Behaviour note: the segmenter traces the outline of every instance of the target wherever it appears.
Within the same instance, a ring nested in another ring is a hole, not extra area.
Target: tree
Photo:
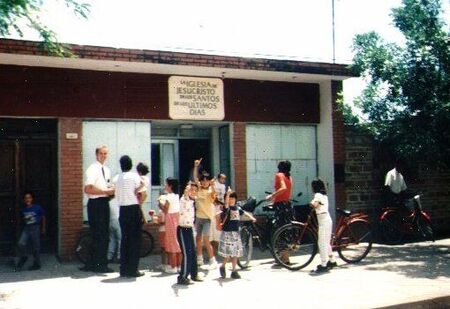
[[[441,1],[437,0],[403,0],[401,6],[392,10],[393,24],[404,34],[405,46],[387,42],[374,32],[356,35],[353,44],[355,54],[352,66],[355,72],[367,79],[368,83],[357,103],[368,118],[366,125],[382,145],[390,149],[394,155],[415,162],[422,160],[450,165],[450,52],[449,30],[442,17]]]
[[[45,50],[51,54],[59,56],[70,56],[72,55],[68,47],[58,42],[55,32],[50,29],[40,21],[39,16],[41,8],[44,3],[44,0],[0,0],[0,37],[5,37],[11,35],[13,30],[23,38],[23,29],[18,21],[25,20],[27,23],[26,27],[36,30],[43,40],[40,46]],[[72,9],[76,15],[86,19],[89,12],[89,5],[84,3],[80,3],[74,0],[60,0],[65,2],[67,7]]]

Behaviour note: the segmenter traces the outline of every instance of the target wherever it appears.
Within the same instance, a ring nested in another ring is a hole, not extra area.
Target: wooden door
[[[48,232],[46,236],[42,238],[42,246],[45,251],[54,251],[57,237],[57,210],[56,199],[57,193],[56,164],[56,153],[55,142],[52,140],[15,139],[17,140],[0,140],[0,249],[2,254],[12,254],[19,235],[21,227],[20,216],[20,208],[23,206],[22,199],[24,191],[33,191],[35,198],[35,202],[43,207],[46,213]]]
[[[45,211],[47,222],[47,234],[42,239],[42,246],[43,250],[53,252],[56,244],[57,232],[58,227],[56,198],[57,194],[56,165],[57,167],[56,159],[55,142],[52,140],[26,140],[20,143],[19,148],[20,153],[19,157],[20,187],[22,196],[23,190],[29,190],[33,192],[35,197],[35,202],[43,207]],[[21,201],[22,197],[21,195],[19,207],[21,207]]]
[[[4,253],[10,250],[10,242],[16,239],[17,217],[17,203],[18,205],[17,197],[18,175],[16,163],[17,163],[18,143],[14,141],[0,141],[0,250]]]

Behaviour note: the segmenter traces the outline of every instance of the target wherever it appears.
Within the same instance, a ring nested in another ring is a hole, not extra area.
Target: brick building
[[[194,159],[202,157],[204,168],[215,174],[222,171],[229,175],[230,183],[242,198],[251,195],[262,198],[266,190],[272,190],[273,177],[278,160],[289,159],[293,164],[294,192],[303,191],[302,203],[311,198],[310,181],[319,175],[328,184],[331,206],[344,203],[344,135],[342,118],[336,110],[336,98],[344,80],[352,75],[344,65],[295,61],[193,54],[163,51],[119,49],[90,46],[71,46],[76,57],[70,58],[50,57],[40,50],[37,42],[0,39],[0,221],[0,243],[10,245],[18,233],[17,218],[21,194],[25,188],[35,190],[38,199],[48,212],[49,224],[48,247],[63,259],[70,259],[84,219],[86,199],[82,193],[84,169],[95,160],[94,148],[103,143],[111,149],[108,162],[113,174],[119,172],[118,159],[122,154],[129,154],[136,165],[140,161],[151,165],[152,191],[145,210],[155,208],[155,201],[167,176],[176,176],[183,182],[188,180]]]

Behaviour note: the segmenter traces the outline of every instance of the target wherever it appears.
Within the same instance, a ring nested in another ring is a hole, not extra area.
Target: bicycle
[[[241,221],[240,234],[244,252],[242,257],[238,259],[238,266],[242,269],[248,268],[253,255],[254,241],[257,242],[259,249],[263,252],[268,249],[274,256],[272,249],[272,238],[276,230],[282,226],[289,223],[294,220],[292,207],[288,207],[282,208],[275,212],[275,210],[272,203],[265,200],[261,200],[257,202],[255,198],[251,197],[245,201],[238,202],[243,210],[252,214],[256,208],[263,203],[266,202],[268,203],[262,207],[263,211],[267,214],[267,227],[257,222],[247,221]],[[296,199],[290,201],[297,203]],[[270,194],[270,192],[265,192],[266,194]],[[301,192],[297,195],[300,196]]]
[[[318,235],[318,225],[316,216],[310,212],[305,223],[293,221],[289,224],[282,227],[274,234],[272,247],[275,259],[282,266],[290,270],[299,270],[305,267],[311,263],[318,251],[317,239]],[[356,263],[365,258],[370,251],[372,246],[372,230],[368,220],[368,216],[362,213],[353,213],[348,210],[343,210],[338,208],[336,211],[338,215],[335,231],[332,236],[331,243],[332,249],[337,251],[340,257],[347,263]],[[289,261],[283,259],[280,253],[287,250],[289,253]]]
[[[77,258],[81,263],[86,264],[91,257],[93,249],[92,249],[94,245],[92,237],[90,231],[86,230],[88,231],[81,232],[76,245],[75,254]],[[142,240],[140,252],[140,257],[142,258],[147,256],[153,251],[154,245],[154,239],[152,235],[148,232],[142,229]]]
[[[413,235],[417,236],[421,239],[434,241],[435,239],[430,216],[426,212],[422,210],[422,205],[420,199],[420,195],[416,195],[412,199],[408,199],[405,204],[395,208],[393,207],[388,207],[384,208],[379,220],[381,227],[382,236],[386,243],[395,244],[400,243],[405,235]]]

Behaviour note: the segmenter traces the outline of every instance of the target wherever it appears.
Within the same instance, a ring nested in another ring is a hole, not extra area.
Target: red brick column
[[[233,155],[234,169],[235,189],[238,195],[239,199],[245,199],[247,196],[247,178],[246,155],[246,123],[233,123]]]
[[[336,205],[337,208],[345,208],[346,204],[345,183],[345,137],[344,122],[342,113],[339,109],[337,105],[338,94],[342,91],[342,81],[332,81],[331,88],[332,86],[332,111],[333,133],[334,161]]]
[[[59,121],[59,230],[58,253],[59,257],[63,260],[72,260],[77,238],[82,227],[82,213],[83,209],[82,202],[83,195],[82,190],[83,179],[82,162],[82,120],[74,118],[60,118]],[[68,136],[67,133],[72,133],[72,136]],[[77,134],[76,139],[75,137],[73,133]]]

